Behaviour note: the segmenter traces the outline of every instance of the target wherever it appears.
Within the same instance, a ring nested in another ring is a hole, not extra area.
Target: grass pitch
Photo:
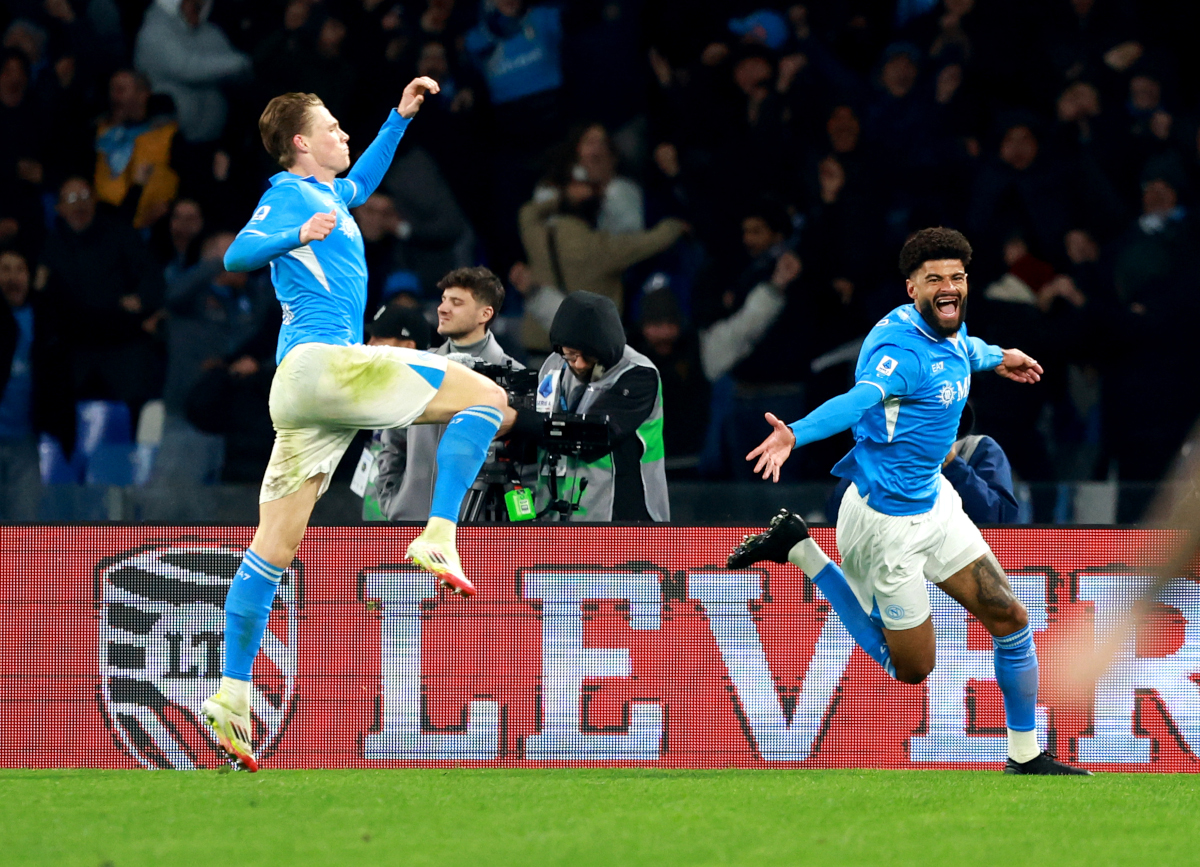
[[[256,773],[35,770],[0,770],[0,789],[8,806],[0,815],[0,863],[124,867],[159,864],[255,865],[259,864],[552,865],[851,865],[1013,863],[1025,865],[1200,864],[1200,776],[1102,774],[1092,778],[1012,778],[996,772],[561,770],[435,770],[271,771]]]

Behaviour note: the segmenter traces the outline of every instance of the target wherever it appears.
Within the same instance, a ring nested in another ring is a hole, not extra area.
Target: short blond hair
[[[293,139],[295,135],[307,133],[312,123],[311,109],[325,104],[316,94],[291,92],[273,98],[267,105],[259,119],[260,134],[265,148],[272,158],[284,168],[290,168],[297,160],[297,153]]]

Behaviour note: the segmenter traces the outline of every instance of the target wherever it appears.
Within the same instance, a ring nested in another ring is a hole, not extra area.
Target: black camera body
[[[548,454],[574,456],[586,462],[594,461],[611,452],[610,434],[607,415],[583,415],[568,413],[555,413],[547,417],[544,423],[540,445]]]
[[[519,370],[509,366],[477,362],[471,369],[497,383],[508,394],[510,406],[514,409],[536,409],[536,393],[538,385],[538,370],[528,368]]]
[[[582,415],[570,413],[553,413],[545,419],[537,445],[552,455],[577,457],[585,461],[594,461],[611,451],[607,415]],[[507,392],[510,406],[517,410],[537,410],[536,402],[539,379],[538,371],[528,368],[519,370],[509,366],[476,362],[473,370],[497,383]]]

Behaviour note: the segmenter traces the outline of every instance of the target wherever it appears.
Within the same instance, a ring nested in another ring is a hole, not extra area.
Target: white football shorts
[[[863,609],[869,614],[876,612],[888,630],[902,630],[916,627],[929,617],[931,609],[925,582],[940,583],[990,551],[978,529],[963,511],[961,497],[943,476],[940,491],[933,509],[926,513],[909,516],[889,516],[874,510],[863,500],[854,484],[849,486],[842,501],[837,520],[836,539],[846,577]]]
[[[269,405],[276,438],[260,492],[260,503],[280,499],[298,490],[307,479],[325,473],[319,495],[327,491],[333,471],[359,429],[384,429],[406,427],[421,415],[441,385],[448,362],[445,357],[413,349],[381,346],[305,343],[291,349],[277,369],[272,382]]]

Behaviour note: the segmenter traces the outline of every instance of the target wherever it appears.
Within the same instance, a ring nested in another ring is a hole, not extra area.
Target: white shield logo
[[[221,673],[225,597],[244,551],[218,544],[186,541],[140,548],[96,565],[96,595],[99,612],[99,695],[109,728],[129,752],[145,767],[186,769],[219,766],[225,762],[200,714],[201,703],[218,689]],[[298,563],[284,572],[254,672],[253,706],[255,751],[260,757],[269,754],[286,728],[293,707],[296,669],[297,606],[302,598],[301,573]]]

